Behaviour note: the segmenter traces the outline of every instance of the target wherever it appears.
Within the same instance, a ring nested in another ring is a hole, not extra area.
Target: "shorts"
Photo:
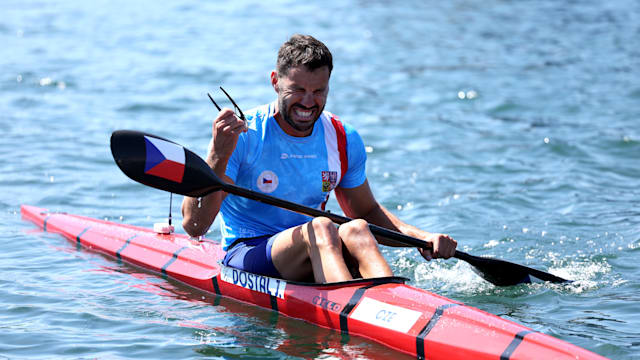
[[[238,269],[257,274],[277,278],[282,278],[272,261],[271,252],[272,246],[277,234],[275,235],[268,235],[255,238],[251,238],[246,240],[238,240],[227,252],[223,260],[223,265],[232,267]]]

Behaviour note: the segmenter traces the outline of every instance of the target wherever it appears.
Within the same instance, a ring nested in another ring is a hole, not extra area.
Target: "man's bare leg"
[[[285,279],[294,280],[302,280],[308,278],[312,273],[316,282],[320,283],[346,281],[352,278],[343,256],[342,249],[344,244],[352,258],[357,262],[359,271],[363,277],[377,277],[392,276],[392,272],[378,248],[378,244],[364,220],[355,220],[342,225],[337,229],[335,224],[327,218],[319,217],[308,223],[284,231],[275,239],[272,249],[272,257],[275,267]]]
[[[371,232],[366,221],[358,219],[341,225],[339,228],[339,235],[350,254],[357,262],[359,271],[363,278],[380,277],[393,276],[393,273],[386,261],[379,250],[377,241]]]
[[[272,259],[276,268],[285,279],[294,280],[304,280],[312,273],[316,282],[320,283],[346,281],[353,279],[345,263],[342,253],[342,243],[339,237],[338,230],[333,222],[327,218],[319,217],[308,223],[283,231],[275,240],[272,247]]]

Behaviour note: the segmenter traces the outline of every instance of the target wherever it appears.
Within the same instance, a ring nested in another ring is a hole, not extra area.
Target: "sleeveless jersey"
[[[311,134],[306,137],[294,137],[287,134],[280,128],[275,117],[275,102],[245,112],[249,131],[240,135],[235,149],[227,165],[226,174],[239,186],[310,207],[322,209],[334,187],[352,188],[363,184],[366,178],[365,170],[366,154],[362,140],[353,127],[340,121],[330,113],[325,110],[315,124]],[[228,194],[221,206],[221,230],[223,238],[223,249],[226,250],[236,239],[275,234],[284,230],[311,221],[310,217],[241,197]]]

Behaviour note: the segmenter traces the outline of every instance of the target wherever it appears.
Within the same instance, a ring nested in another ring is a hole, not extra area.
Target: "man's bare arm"
[[[246,123],[237,117],[231,109],[223,108],[219,113],[212,125],[212,145],[207,153],[206,161],[219,178],[228,183],[235,183],[226,174],[227,165],[232,154],[235,149],[240,133],[246,132]],[[193,237],[204,235],[212,224],[220,209],[222,202],[227,194],[221,191],[219,191],[200,198],[185,197],[182,204],[183,227],[188,234]]]
[[[373,224],[392,230],[400,232],[406,235],[422,239],[432,244],[433,250],[429,250],[419,249],[423,257],[428,260],[435,257],[449,258],[454,255],[457,242],[448,235],[428,232],[406,223],[401,220],[378,202],[373,195],[367,181],[361,185],[352,189],[340,188],[336,188],[336,195],[338,202],[346,215],[352,218],[361,218]],[[395,246],[406,247],[409,246],[391,239],[387,239],[382,237],[377,237],[378,241],[382,244],[389,246]]]

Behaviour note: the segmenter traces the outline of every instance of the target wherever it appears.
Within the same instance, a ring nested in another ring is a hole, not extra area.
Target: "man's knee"
[[[370,230],[367,221],[360,219],[356,219],[344,224],[339,227],[339,234],[341,239],[348,247],[355,246],[359,248],[373,246],[377,246],[377,243]]]
[[[307,239],[310,246],[321,248],[341,248],[341,243],[338,232],[334,223],[329,219],[325,217],[316,217],[307,226]]]
[[[316,217],[311,221],[312,227],[313,225],[314,230],[321,231],[330,231],[330,230],[335,228],[335,225],[329,218],[325,217]]]

